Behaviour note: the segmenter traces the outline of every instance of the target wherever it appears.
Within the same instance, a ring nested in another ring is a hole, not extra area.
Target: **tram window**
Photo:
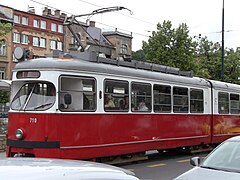
[[[240,111],[239,110],[240,101],[239,100],[239,94],[230,94],[230,110],[231,114],[239,114]]]
[[[16,76],[17,76],[18,79],[27,78],[39,78],[40,76],[40,72],[38,71],[18,71]]]
[[[60,98],[59,102],[60,102],[59,106],[60,110],[65,111],[94,111],[96,108],[96,90],[95,85],[96,83],[94,78],[88,77],[78,77],[66,76],[62,76],[60,79]],[[65,96],[71,97],[71,104],[64,102],[64,96],[67,97]]]
[[[155,85],[153,86],[154,98],[154,112],[171,112],[171,88],[170,86],[162,85]]]
[[[142,111],[151,111],[152,107],[152,101],[151,88],[151,84],[141,83],[133,82],[131,86],[131,107],[132,111],[137,111],[141,112]]]
[[[229,114],[229,95],[228,93],[220,92],[218,94],[218,110],[219,114]]]
[[[129,111],[129,85],[127,81],[112,80],[108,79],[106,79],[104,85],[105,83],[104,98],[104,110],[107,111]]]
[[[173,112],[180,113],[187,113],[189,108],[188,107],[188,90],[187,88],[179,87],[173,87]]]
[[[38,82],[36,83],[28,83],[22,86],[20,90],[16,95],[13,100],[11,106],[12,109],[19,110],[26,110],[33,111],[31,110],[37,111],[46,110],[53,106],[55,102],[56,98],[56,90],[53,84],[52,83],[42,82]]]
[[[196,89],[190,89],[190,112],[193,113],[203,113],[204,109],[203,91],[204,90]]]
[[[27,101],[28,98],[30,93],[31,93],[32,89],[33,89],[34,85],[33,83],[31,83],[23,85],[19,91],[14,98],[11,104],[11,108],[15,110],[19,110],[23,109],[24,106]]]

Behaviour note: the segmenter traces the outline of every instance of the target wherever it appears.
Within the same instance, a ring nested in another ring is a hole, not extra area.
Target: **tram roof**
[[[111,64],[93,62],[88,60],[84,60],[72,58],[41,58],[37,59],[34,59],[27,61],[22,62],[17,64],[14,71],[23,70],[54,70],[65,71],[88,72],[94,72],[98,74],[114,75],[118,76],[127,77],[131,77],[132,79],[141,78],[148,80],[153,80],[158,81],[169,82],[179,84],[193,85],[202,86],[206,86],[210,87],[211,86],[209,82],[211,82],[214,88],[229,91],[229,90],[237,92],[240,92],[240,85],[223,82],[220,81],[210,80],[198,77],[189,77],[172,74],[164,73],[160,72],[150,71],[142,69],[119,66]]]
[[[121,66],[105,63],[100,63],[82,59],[66,58],[39,58],[21,62],[16,65],[14,71],[25,70],[40,70],[44,71],[49,70],[70,71],[75,72],[73,71],[80,72],[94,72],[98,74],[103,74],[111,76],[113,75],[118,76],[126,77],[134,79],[141,79],[168,82],[182,84],[194,85],[203,86],[210,86],[209,82],[203,78],[193,77],[189,77],[159,72],[152,71],[148,70],[145,70],[140,67],[138,68],[134,68]]]
[[[198,77],[193,77],[191,72],[185,72],[181,71],[177,68],[156,64],[139,61],[134,61],[129,62],[127,61],[110,59],[97,56],[97,54],[93,52],[71,52],[66,55],[58,51],[53,53],[54,59],[53,57],[34,59],[28,61],[24,61],[16,65],[14,71],[23,70],[39,70],[44,71],[48,70],[76,72],[87,72],[99,74],[103,74],[110,77],[114,76],[121,77],[136,79],[144,79],[148,81],[163,82],[167,83],[169,82],[177,84],[207,87],[213,86],[213,88],[218,89],[229,91],[240,92],[240,85],[223,82],[220,81],[210,80]]]
[[[211,81],[213,87],[216,89],[222,90],[235,92],[240,93],[240,85],[236,84],[235,84],[224,82],[214,80],[210,80],[210,83]]]

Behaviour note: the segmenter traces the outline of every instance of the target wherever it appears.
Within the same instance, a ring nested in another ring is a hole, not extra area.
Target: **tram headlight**
[[[17,139],[20,140],[22,139],[24,134],[23,135],[23,130],[21,129],[17,129],[15,133]]]

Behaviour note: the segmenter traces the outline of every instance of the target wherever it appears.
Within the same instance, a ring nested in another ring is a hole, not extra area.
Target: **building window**
[[[51,30],[55,32],[57,31],[57,25],[55,23],[51,23]]]
[[[16,43],[20,43],[20,34],[18,33],[14,33],[13,36],[13,42]]]
[[[46,29],[46,21],[41,21],[41,29]]]
[[[20,16],[18,15],[14,15],[14,23],[18,23],[19,25],[20,21]]]
[[[0,45],[1,43],[0,48],[0,55],[2,56],[6,56],[6,41],[5,40],[1,40],[1,41]]]
[[[39,20],[35,19],[34,19],[33,23],[33,27],[39,28]]]
[[[0,79],[5,79],[5,70],[4,69],[0,69]]]
[[[38,42],[40,41],[38,37],[33,37],[33,46],[37,46],[38,47],[40,43]]]
[[[24,25],[28,25],[28,17],[24,17],[23,15],[22,20],[22,24]]]
[[[72,35],[71,39],[70,44],[75,44],[75,39]]]
[[[126,44],[122,44],[120,49],[120,53],[123,54],[128,54],[128,48]]]
[[[53,40],[51,40],[50,43],[50,49],[55,50],[57,45],[57,42]]]
[[[22,44],[28,44],[28,35],[22,34],[22,39],[21,37]]]
[[[40,38],[40,47],[45,48],[46,46],[46,39],[44,38]]]
[[[61,51],[63,50],[62,45],[64,43],[60,42],[57,42],[57,49]]]
[[[59,33],[63,33],[63,25],[58,25],[58,31]]]

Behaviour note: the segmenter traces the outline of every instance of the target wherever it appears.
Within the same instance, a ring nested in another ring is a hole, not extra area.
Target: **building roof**
[[[87,31],[89,34],[91,36],[89,40],[91,41],[91,38],[92,38],[96,41],[101,45],[109,46],[111,47],[112,45],[103,35],[100,28],[94,27],[89,26],[87,29]]]
[[[13,9],[5,6],[2,6],[1,4],[0,9],[0,20],[8,21],[9,22],[13,22],[13,18],[11,16],[13,15],[11,13],[6,11],[6,9],[12,10]]]
[[[24,11],[19,10],[15,9],[13,10],[16,12],[18,12],[31,15],[34,16],[41,17],[42,18],[49,19],[62,22],[64,21],[65,14],[64,13],[64,18],[63,16],[61,17],[55,17],[54,15],[50,15],[36,14],[34,10]]]
[[[108,36],[117,35],[129,38],[133,38],[131,34],[128,34],[120,32],[116,30],[114,31],[109,31],[103,32],[104,37],[105,36]]]

